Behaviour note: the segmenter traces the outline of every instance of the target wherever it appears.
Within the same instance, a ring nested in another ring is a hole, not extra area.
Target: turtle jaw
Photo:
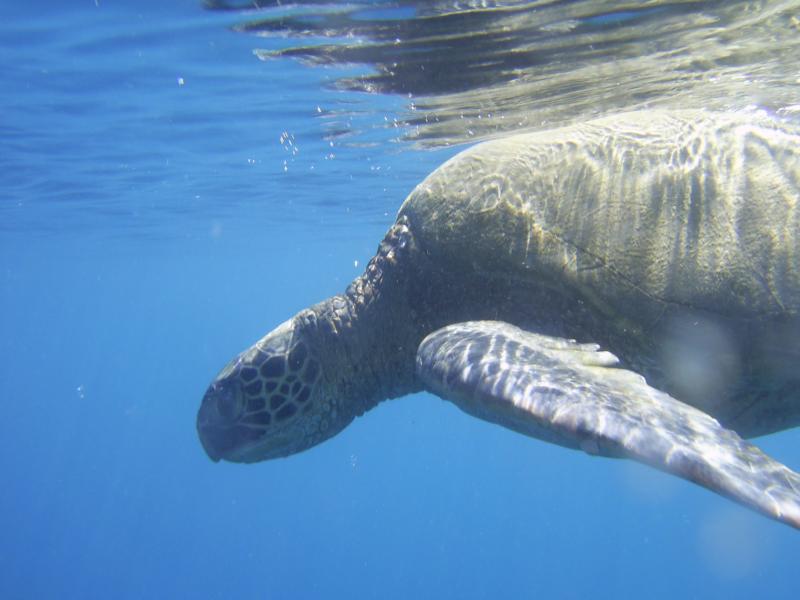
[[[285,437],[269,433],[270,442],[276,446],[275,450],[271,451],[258,441],[242,443],[241,432],[234,427],[228,428],[198,423],[198,432],[201,444],[209,458],[216,463],[222,460],[235,463],[252,463],[270,459],[284,457],[294,453],[283,449],[287,447],[290,442],[289,438],[279,439]],[[266,432],[260,432],[260,436],[266,437]]]

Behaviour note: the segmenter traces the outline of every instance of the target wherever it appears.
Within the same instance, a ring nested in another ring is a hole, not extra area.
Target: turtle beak
[[[206,453],[211,460],[216,463],[220,461],[221,455],[217,454],[213,446],[208,441],[209,438],[201,433],[200,438],[201,443]]]

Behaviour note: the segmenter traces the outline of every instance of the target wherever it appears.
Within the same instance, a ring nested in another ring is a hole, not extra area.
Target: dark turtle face
[[[287,321],[226,366],[209,387],[203,399],[197,418],[197,428],[202,445],[211,459],[215,461],[252,462],[289,455],[307,448],[317,442],[322,407],[317,389],[321,374],[320,364],[307,345],[296,332],[292,321]]]

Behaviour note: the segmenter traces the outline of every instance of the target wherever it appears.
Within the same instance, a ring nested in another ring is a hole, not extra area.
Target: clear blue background
[[[230,357],[298,310],[343,289],[362,269],[412,185],[454,151],[422,152],[393,141],[397,130],[368,128],[392,119],[402,100],[322,91],[321,84],[338,73],[310,70],[291,62],[259,62],[250,52],[271,42],[229,31],[237,15],[205,12],[197,2],[82,1],[0,6],[0,557],[0,598],[23,598],[750,598],[796,598],[800,533],[761,517],[699,488],[631,463],[593,458],[531,440],[468,417],[450,405],[425,394],[385,403],[318,448],[288,459],[247,466],[209,462],[196,439],[193,417],[207,383]],[[773,456],[800,470],[800,435],[793,430],[758,441]],[[360,136],[327,140],[323,134],[338,122],[364,130]]]

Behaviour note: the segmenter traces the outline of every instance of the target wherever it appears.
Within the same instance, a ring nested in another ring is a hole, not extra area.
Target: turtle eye
[[[238,417],[242,411],[241,395],[238,391],[238,386],[233,382],[229,380],[224,380],[214,384],[211,391],[215,399],[215,406],[218,414],[226,421],[232,421]]]

